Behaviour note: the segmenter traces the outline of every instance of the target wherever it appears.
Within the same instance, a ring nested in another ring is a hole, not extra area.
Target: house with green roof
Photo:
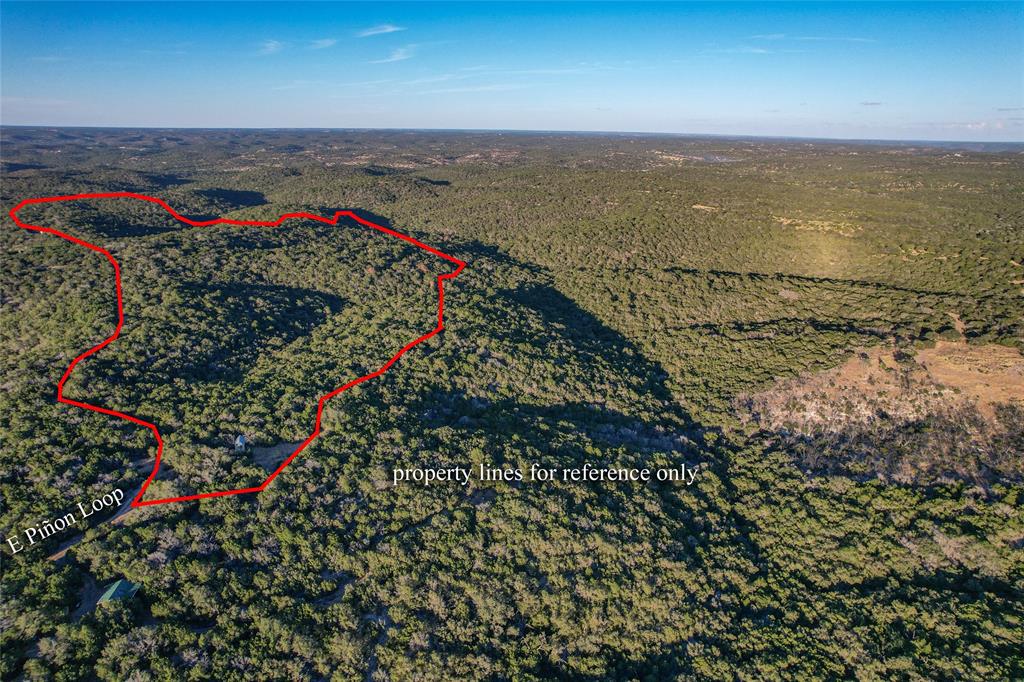
[[[98,600],[96,604],[103,604],[117,601],[130,600],[136,593],[140,589],[141,585],[135,584],[125,579],[119,579],[106,587],[103,593]]]

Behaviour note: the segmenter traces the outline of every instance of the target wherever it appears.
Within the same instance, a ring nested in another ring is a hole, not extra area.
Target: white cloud
[[[413,45],[403,47],[394,49],[387,58],[377,60],[373,60],[369,63],[377,64],[397,62],[409,59],[415,54],[415,46]]]
[[[461,93],[486,92],[498,92],[521,89],[527,86],[519,84],[491,84],[484,85],[461,87],[445,88],[422,91],[418,94],[438,94]]]
[[[387,23],[367,28],[357,33],[357,37],[361,38],[407,30],[403,27],[397,26],[393,24]]]
[[[422,77],[407,81],[402,84],[413,85],[435,83],[456,80],[462,80],[473,77],[473,74],[443,74],[435,76]]]
[[[368,87],[385,84],[392,83],[392,79],[377,79],[379,80],[374,80],[351,82],[339,84],[339,87]]]
[[[751,39],[758,40],[770,40],[774,41],[783,40],[790,40],[812,42],[840,42],[871,43],[876,42],[875,39],[859,37],[845,37],[841,36],[837,37],[819,36],[789,36],[783,33],[771,33],[769,34],[759,34],[750,36]]]
[[[285,90],[302,89],[316,87],[324,87],[328,84],[323,81],[309,80],[300,80],[294,80],[289,83],[284,84],[271,87],[270,89],[277,91]]]
[[[800,41],[833,42],[871,43],[876,42],[874,39],[859,37],[834,37],[812,36],[800,36],[793,39]]]
[[[777,51],[762,48],[746,46],[740,47],[704,50],[708,53],[729,54],[773,54]]]
[[[328,48],[334,46],[338,42],[337,39],[329,38],[325,38],[323,39],[318,39],[311,42],[309,47],[312,49],[323,49]]]
[[[285,43],[277,40],[269,39],[262,42],[259,49],[258,54],[263,55],[268,55],[280,52],[285,47]]]

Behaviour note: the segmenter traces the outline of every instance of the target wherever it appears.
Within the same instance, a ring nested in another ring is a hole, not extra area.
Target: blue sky
[[[758,4],[736,3],[403,4],[261,3],[20,3],[2,2],[0,120],[5,124],[225,127],[383,127],[635,131],[893,139],[1024,140],[1024,3],[881,3]]]

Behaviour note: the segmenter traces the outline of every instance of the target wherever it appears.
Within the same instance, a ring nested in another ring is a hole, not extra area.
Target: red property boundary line
[[[157,449],[153,470],[131,503],[131,507],[138,507],[258,492],[264,490],[285,467],[320,434],[323,409],[328,400],[359,384],[382,375],[410,349],[438,334],[444,327],[444,281],[458,276],[466,266],[465,262],[442,252],[405,234],[369,221],[349,210],[337,211],[332,218],[300,212],[285,214],[273,221],[248,221],[220,218],[203,221],[193,220],[179,214],[161,199],[131,192],[91,193],[25,199],[9,211],[10,218],[21,228],[54,235],[103,255],[113,265],[116,286],[118,321],[114,332],[104,340],[79,355],[70,363],[57,385],[57,401],[103,414],[120,418],[149,429],[156,439]],[[406,344],[377,370],[354,379],[319,398],[314,428],[311,434],[268,477],[261,486],[143,501],[143,496],[159,470],[164,444],[156,425],[128,414],[68,398],[63,395],[64,386],[75,368],[81,361],[102,349],[119,337],[124,321],[120,266],[110,252],[103,248],[55,229],[23,222],[18,217],[18,212],[29,205],[92,199],[118,199],[122,198],[140,200],[158,205],[179,221],[194,227],[225,225],[252,227],[280,227],[288,219],[306,219],[336,226],[341,217],[348,217],[363,225],[414,245],[457,266],[455,270],[437,277],[438,303],[437,325],[433,330]]]

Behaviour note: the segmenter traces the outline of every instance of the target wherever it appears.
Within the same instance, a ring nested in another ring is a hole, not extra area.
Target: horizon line
[[[439,128],[373,127],[291,126],[185,126],[163,125],[114,125],[14,124],[0,123],[0,130],[10,128],[48,129],[109,130],[171,130],[194,131],[303,131],[412,132],[547,134],[636,136],[663,137],[714,138],[740,140],[787,140],[843,143],[841,142],[871,143],[995,145],[1007,145],[1024,147],[1024,140],[974,140],[927,138],[865,137],[831,137],[792,135],[770,135],[735,133],[689,133],[654,131],[546,129],[536,128]]]

